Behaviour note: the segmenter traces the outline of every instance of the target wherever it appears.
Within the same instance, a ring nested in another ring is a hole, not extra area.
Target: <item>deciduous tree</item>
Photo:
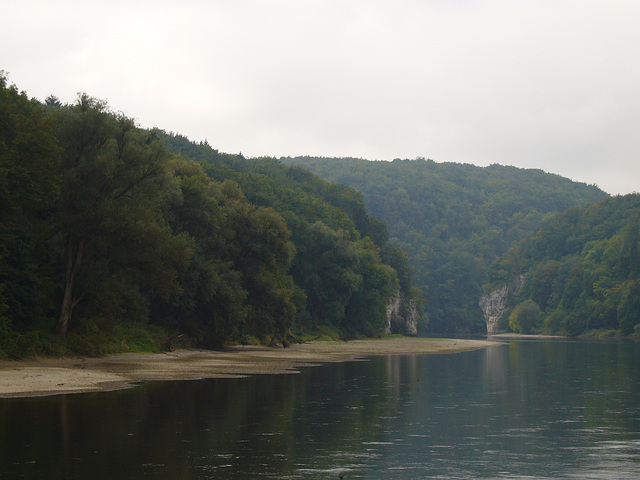
[[[184,261],[189,255],[188,243],[184,239],[174,235],[162,219],[160,208],[161,203],[173,190],[172,177],[168,165],[169,155],[161,143],[145,132],[137,128],[132,120],[110,111],[104,102],[82,95],[75,104],[58,109],[55,114],[58,124],[58,133],[62,149],[62,192],[59,209],[59,224],[64,237],[64,280],[63,297],[56,332],[61,336],[65,336],[75,309],[82,300],[97,300],[106,294],[105,287],[113,294],[111,298],[116,304],[136,309],[145,308],[145,295],[138,290],[145,287],[154,294],[165,295],[175,286],[174,264]]]

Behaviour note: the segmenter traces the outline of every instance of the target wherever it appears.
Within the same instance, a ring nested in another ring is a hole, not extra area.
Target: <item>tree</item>
[[[406,256],[389,245],[389,236],[384,223],[368,215],[362,195],[354,189],[328,182],[299,167],[290,167],[273,158],[244,159],[236,155],[221,154],[203,143],[195,144],[180,136],[163,134],[166,141],[174,151],[201,161],[205,171],[219,182],[230,178],[237,182],[248,201],[256,205],[273,208],[285,221],[296,250],[290,273],[295,283],[293,297],[296,309],[296,321],[305,326],[329,325],[342,326],[346,320],[345,309],[353,293],[357,291],[364,280],[361,269],[362,241],[367,238],[373,241],[377,250],[375,263],[390,266],[399,273],[403,303],[420,306],[420,292],[413,286]],[[352,333],[364,333],[353,322],[349,327]],[[370,332],[370,325],[363,323],[363,328]],[[385,316],[376,314],[376,321]]]
[[[351,296],[346,306],[343,327],[350,333],[363,333],[368,336],[379,334],[384,328],[387,320],[386,315],[386,308],[392,295],[396,293],[399,288],[399,281],[396,271],[391,267],[381,262],[379,251],[375,244],[368,238],[357,243],[358,265],[358,275],[361,280],[356,290]]]
[[[252,206],[234,181],[219,182],[206,175],[200,164],[177,156],[172,161],[181,193],[165,204],[165,216],[174,230],[189,235],[195,253],[189,263],[179,274],[180,289],[168,308],[161,302],[155,313],[167,324],[190,335],[202,347],[220,347],[230,341],[242,341],[248,336],[274,340],[283,339],[291,327],[296,311],[293,299],[294,289],[293,281],[287,273],[294,251],[289,232],[281,216],[271,208]]]
[[[233,262],[236,269],[241,272],[243,285],[248,293],[247,299],[250,309],[246,331],[261,338],[269,336],[282,339],[291,327],[296,313],[294,301],[294,284],[292,278],[287,273],[295,252],[294,244],[290,240],[291,234],[284,220],[272,207],[256,207],[248,203],[243,196],[238,195],[238,201],[234,202],[235,214],[229,221],[235,233],[235,250],[233,254]],[[238,188],[229,182],[227,188]]]
[[[75,105],[57,109],[55,113],[62,150],[62,192],[59,208],[59,224],[64,237],[64,283],[62,304],[56,330],[59,336],[65,336],[75,309],[83,299],[98,300],[106,294],[105,287],[113,296],[112,301],[124,308],[145,309],[146,294],[139,290],[146,288],[157,295],[167,295],[175,285],[175,272],[173,265],[184,261],[189,255],[188,242],[173,234],[162,218],[159,206],[164,198],[173,191],[172,176],[168,167],[169,155],[161,143],[145,132],[137,128],[132,120],[110,111],[104,102],[82,95]]]
[[[622,300],[618,306],[617,313],[619,328],[623,335],[628,335],[634,332],[634,327],[640,324],[640,279],[627,282],[624,286],[624,292]]]
[[[515,332],[527,334],[536,332],[540,328],[541,320],[541,312],[539,307],[533,300],[529,299],[516,306],[509,317],[509,327]]]
[[[248,314],[246,303],[247,292],[242,286],[241,275],[234,267],[229,252],[234,242],[234,232],[228,225],[227,217],[230,211],[224,206],[230,199],[223,193],[221,185],[206,175],[199,164],[177,156],[172,159],[172,167],[180,189],[180,195],[171,197],[163,206],[165,218],[174,231],[189,236],[193,250],[193,255],[188,263],[179,270],[178,279],[180,287],[168,301],[157,301],[154,305],[154,315],[164,326],[189,335],[202,347],[220,347],[226,340],[236,337]]]
[[[359,190],[370,214],[388,225],[390,243],[406,251],[413,273],[413,281],[422,292],[430,332],[482,332],[486,327],[478,302],[483,283],[487,281],[487,273],[491,282],[509,283],[513,277],[506,278],[518,265],[506,262],[486,271],[492,263],[520,240],[533,233],[547,215],[563,211],[572,206],[588,204],[606,198],[606,194],[595,187],[575,183],[565,178],[534,170],[526,170],[496,165],[485,167],[436,162],[424,159],[377,162],[351,158],[323,158],[299,157],[280,159],[283,163],[307,168],[321,177]],[[565,238],[562,231],[553,231],[557,234],[548,246],[550,250],[576,246],[575,239]],[[381,247],[375,228],[359,229],[363,238],[368,235]]]
[[[544,330],[576,335],[592,330],[619,330],[624,336],[632,333],[636,324],[640,321],[637,314],[639,293],[636,282],[640,273],[640,232],[638,225],[640,214],[640,194],[631,194],[610,198],[583,208],[575,208],[548,219],[534,235],[512,250],[509,255],[518,258],[516,270],[509,273],[512,277],[519,273],[525,273],[526,279],[519,296],[520,300],[531,299],[545,312]],[[492,271],[498,271],[507,260],[503,258],[494,264]]]
[[[636,276],[640,275],[640,228],[638,224],[640,219],[637,214],[624,228],[622,234],[622,246],[619,259],[619,268],[623,277]]]
[[[329,325],[340,327],[345,318],[345,310],[352,296],[361,286],[362,278],[359,272],[359,252],[355,245],[347,239],[344,231],[335,231],[320,221],[306,227],[298,242],[298,251],[292,266],[292,273],[297,283],[305,290],[307,297],[307,305],[314,327],[320,325]]]
[[[52,94],[45,99],[45,105],[49,107],[61,107],[62,105],[58,97]]]
[[[43,107],[37,101],[29,99],[13,85],[8,85],[6,76],[0,71],[0,318],[5,316],[5,323],[21,331],[32,328],[34,323],[44,320],[53,307],[51,296],[53,285],[51,268],[52,256],[50,210],[60,188],[58,169],[60,158],[52,119],[48,118]]]

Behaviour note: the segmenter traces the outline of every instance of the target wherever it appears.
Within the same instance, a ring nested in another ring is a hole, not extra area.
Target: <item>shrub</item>
[[[541,317],[542,317],[540,309],[536,303],[530,299],[516,306],[509,317],[509,327],[515,332],[523,333],[525,334],[534,333],[540,330]]]

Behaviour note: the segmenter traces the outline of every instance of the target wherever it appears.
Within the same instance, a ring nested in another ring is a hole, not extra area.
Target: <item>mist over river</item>
[[[446,355],[394,355],[371,357],[365,361],[323,364],[292,375],[257,375],[244,378],[144,383],[128,390],[44,397],[0,399],[0,479],[226,479],[333,479],[470,479],[623,479],[640,477],[640,344],[636,342],[551,339],[514,339],[486,349]]]

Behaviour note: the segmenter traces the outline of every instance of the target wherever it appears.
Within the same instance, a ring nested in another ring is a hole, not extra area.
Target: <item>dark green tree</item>
[[[420,308],[420,291],[414,287],[406,255],[389,244],[389,236],[384,223],[368,214],[363,197],[359,192],[342,185],[330,183],[299,167],[285,165],[273,158],[246,159],[239,156],[222,154],[201,143],[197,144],[179,136],[160,133],[174,151],[201,161],[206,172],[219,182],[229,178],[236,181],[249,201],[254,204],[274,208],[285,221],[296,249],[290,272],[295,283],[294,300],[298,322],[305,326],[332,325],[343,329],[348,322],[346,309],[353,296],[366,283],[365,272],[372,272],[379,267],[389,266],[395,271],[405,303],[413,302]],[[371,332],[371,324],[383,325],[386,318],[385,309],[375,308],[375,318],[367,318],[359,332],[357,322],[350,324],[349,331],[353,334]],[[371,289],[371,295],[382,295],[384,303],[389,302],[391,295],[386,287]],[[363,248],[367,239],[373,241],[375,249]],[[370,268],[369,259],[376,263],[376,268]]]
[[[172,162],[181,193],[165,204],[165,217],[174,230],[190,237],[194,254],[188,265],[180,271],[179,280],[181,287],[168,306],[162,302],[158,306],[156,316],[164,318],[164,324],[190,335],[201,346],[218,348],[230,341],[242,341],[248,336],[282,340],[291,327],[296,313],[293,280],[286,274],[295,249],[289,240],[290,234],[282,218],[271,208],[257,207],[249,202],[234,181],[217,182],[205,174],[200,164],[177,157]]]
[[[512,330],[516,332],[527,334],[535,333],[540,329],[542,320],[540,308],[538,306],[533,300],[529,299],[516,306],[509,317],[509,325]]]
[[[8,331],[14,328],[20,331],[24,331],[43,321],[51,314],[53,307],[52,293],[54,288],[54,276],[52,266],[52,245],[51,238],[54,234],[50,220],[51,209],[60,187],[58,171],[59,155],[52,119],[48,118],[44,109],[37,101],[31,100],[13,85],[9,85],[5,74],[0,71],[0,323],[4,323]]]
[[[176,287],[174,266],[186,260],[190,254],[187,239],[174,236],[162,218],[160,204],[175,190],[168,161],[170,157],[162,143],[136,127],[132,120],[110,111],[104,102],[81,94],[76,104],[57,109],[55,114],[62,153],[62,194],[60,200],[58,220],[64,243],[64,283],[61,308],[56,330],[60,336],[65,336],[75,309],[82,300],[86,301],[85,316],[92,313],[91,306],[108,297],[114,315],[133,314],[146,318],[149,295],[167,296]]]
[[[345,319],[345,310],[353,294],[361,288],[362,280],[359,270],[359,252],[355,245],[349,241],[344,231],[335,231],[320,221],[308,226],[298,239],[298,251],[292,266],[292,274],[296,281],[306,293],[307,299],[307,305],[314,327],[321,325],[329,325],[340,327]]]
[[[392,295],[398,291],[400,284],[395,270],[381,261],[379,251],[374,242],[367,238],[358,243],[358,273],[361,280],[356,291],[352,295],[345,309],[344,320],[342,326],[347,332],[356,333],[362,333],[368,336],[373,336],[380,333],[386,325],[386,308]]]
[[[619,323],[619,329],[623,335],[628,335],[634,332],[636,326],[640,324],[640,278],[627,283],[624,287],[624,292],[620,303],[619,303],[617,312]]]

